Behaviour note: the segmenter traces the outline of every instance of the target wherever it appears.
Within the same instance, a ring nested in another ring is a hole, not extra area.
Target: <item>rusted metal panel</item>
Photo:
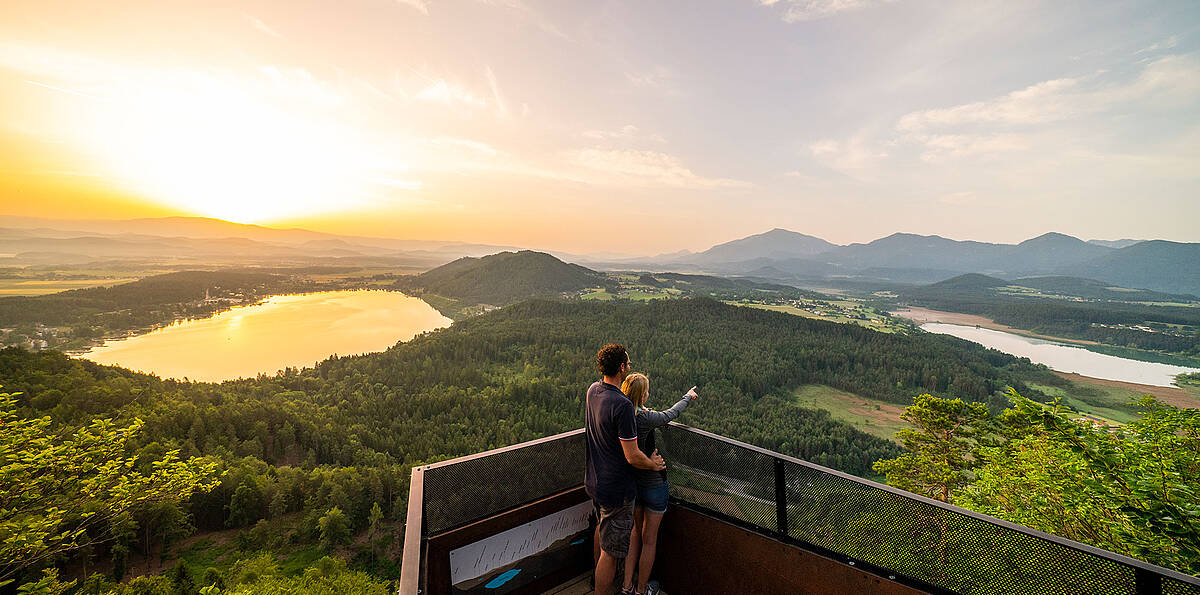
[[[667,593],[743,594],[764,593],[843,595],[917,595],[923,592],[839,562],[685,508],[674,505],[666,514],[661,525],[654,573]]]

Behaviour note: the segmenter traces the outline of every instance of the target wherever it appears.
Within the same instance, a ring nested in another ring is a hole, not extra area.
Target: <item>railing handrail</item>
[[[1134,558],[1059,536],[1047,533],[1008,521],[956,506],[944,502],[856,476],[713,433],[672,421],[671,426],[715,440],[762,454],[769,457],[802,466],[868,487],[880,490],[910,500],[916,501],[1027,535],[1045,540],[1121,564],[1150,572],[1195,586],[1200,587],[1200,578]]]
[[[421,571],[422,545],[424,538],[424,522],[423,515],[424,491],[423,480],[424,468],[419,466],[412,469],[407,507],[401,565],[401,573],[398,594],[403,595],[416,595],[421,592],[420,585]]]
[[[486,457],[561,439],[586,432],[584,428],[579,428],[557,434],[520,443],[490,450],[445,460],[421,466],[422,469],[428,470],[472,460]]]
[[[1031,528],[859,477],[807,461],[676,422],[670,422],[671,427],[766,456],[773,460],[792,464],[836,477],[869,488],[1023,534],[1132,568],[1139,574],[1148,573],[1200,588],[1200,578],[1134,558]],[[400,584],[400,594],[415,595],[419,593],[423,542],[426,537],[424,529],[424,473],[429,470],[581,435],[585,430],[581,428],[537,439],[412,468]]]

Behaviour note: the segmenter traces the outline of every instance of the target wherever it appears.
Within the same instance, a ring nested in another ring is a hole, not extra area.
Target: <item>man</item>
[[[594,538],[596,562],[594,577],[595,593],[607,595],[611,592],[618,559],[624,558],[628,551],[633,523],[633,501],[635,493],[635,482],[631,467],[661,471],[666,465],[656,449],[649,458],[637,447],[637,430],[633,406],[619,388],[630,371],[631,362],[623,345],[609,343],[597,353],[596,364],[604,380],[592,384],[587,391],[585,414],[586,455],[585,488],[593,503],[598,524]]]

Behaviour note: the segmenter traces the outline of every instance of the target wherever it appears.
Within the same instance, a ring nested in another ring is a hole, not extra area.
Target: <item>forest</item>
[[[597,377],[591,362],[598,345],[620,340],[629,347],[636,368],[651,375],[652,404],[666,405],[695,383],[705,398],[684,416],[684,423],[856,474],[871,475],[873,462],[902,454],[900,447],[831,419],[827,412],[803,408],[789,401],[790,391],[801,384],[819,383],[906,405],[919,393],[960,396],[1003,409],[1008,385],[1027,391],[1018,378],[1040,367],[952,338],[931,334],[893,335],[778,313],[731,306],[704,298],[656,301],[648,304],[529,301],[471,318],[376,354],[328,359],[314,368],[218,384],[171,381],[67,357],[55,351],[0,350],[0,386],[13,396],[9,414],[15,422],[43,424],[36,431],[67,443],[101,419],[119,431],[130,469],[151,478],[158,465],[190,465],[197,483],[151,505],[132,504],[118,527],[88,526],[86,546],[68,547],[34,566],[1,560],[0,579],[31,583],[50,567],[80,592],[133,592],[110,581],[126,577],[134,566],[167,573],[138,580],[189,593],[217,583],[236,588],[238,570],[266,551],[279,553],[289,567],[252,573],[300,582],[323,555],[345,558],[350,566],[325,565],[327,581],[366,581],[377,586],[397,577],[408,474],[413,465],[472,453],[580,427],[585,387]],[[194,532],[204,533],[233,529],[237,537],[227,546],[200,540],[171,569],[160,567],[170,548]],[[68,505],[60,522],[45,532],[70,532],[81,520]],[[19,457],[21,442],[5,434],[7,450]]]
[[[311,291],[333,288],[323,284],[315,283],[293,274],[279,274],[257,270],[226,270],[222,271],[183,271],[151,276],[139,280],[110,287],[96,287],[72,290],[37,297],[21,296],[0,297],[0,327],[5,344],[17,344],[33,339],[46,340],[46,347],[66,349],[84,349],[101,341],[104,337],[169,323],[182,318],[201,318],[240,304],[253,303],[270,295]]]
[[[1105,344],[1195,357],[1200,355],[1200,308],[1181,305],[1160,305],[1115,301],[1087,301],[1005,294],[994,291],[997,283],[1008,283],[980,275],[964,275],[947,281],[901,292],[901,301],[934,309],[986,316],[1000,324],[1053,336],[1086,340]]]
[[[914,426],[897,433],[907,451],[899,457],[874,464],[891,485],[1046,532],[1192,574],[1200,573],[1200,515],[1195,495],[1200,488],[1200,410],[1176,408],[1147,396],[1135,403],[1141,415],[1123,427],[1111,428],[1082,421],[1057,403],[1041,404],[1012,391],[1010,407],[996,415],[979,404],[921,394],[902,416]],[[935,535],[940,551],[970,551],[978,537],[970,528],[950,528]],[[913,555],[902,562],[934,577],[971,568],[968,561],[959,569],[954,561]],[[1089,591],[1087,575],[1096,569],[1082,566],[1078,578],[1054,565],[1045,567],[1061,579],[1078,580],[1077,592]],[[986,567],[959,574],[983,578],[990,574]],[[1027,558],[1033,555],[1028,548],[1019,548],[1012,555]],[[1012,548],[1015,540],[1009,539],[997,547]]]

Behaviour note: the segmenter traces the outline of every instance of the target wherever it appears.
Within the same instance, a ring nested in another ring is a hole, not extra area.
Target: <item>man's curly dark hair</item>
[[[599,371],[605,376],[610,377],[615,376],[619,373],[621,365],[626,363],[629,359],[626,349],[623,345],[612,343],[601,348],[597,354],[596,359],[596,364]]]

